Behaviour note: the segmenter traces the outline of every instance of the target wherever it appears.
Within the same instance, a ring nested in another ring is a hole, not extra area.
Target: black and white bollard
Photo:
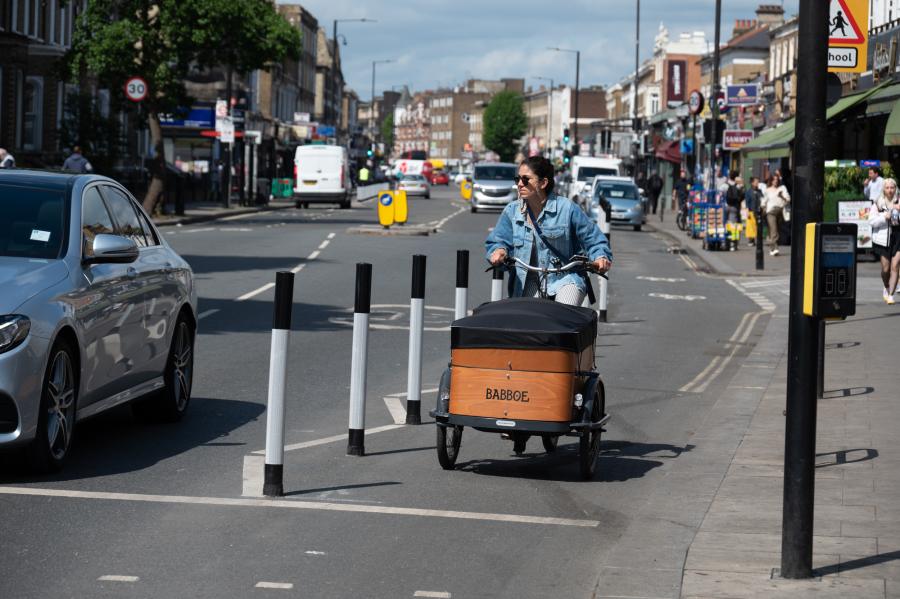
[[[351,364],[349,422],[347,455],[365,456],[364,441],[367,368],[368,335],[370,311],[372,264],[357,262]]]
[[[283,464],[284,448],[285,392],[287,373],[287,361],[293,299],[293,289],[294,273],[279,270],[276,274],[276,286],[270,356],[270,364],[267,409],[267,421],[263,495],[268,496],[283,496]]]
[[[426,255],[413,255],[411,299],[410,304],[410,324],[408,370],[408,381],[406,411],[406,424],[421,425],[421,414],[420,410],[421,396],[422,344],[423,339],[425,283],[426,267]]]
[[[501,300],[503,291],[503,266],[494,266],[492,270],[491,300],[492,302]]]
[[[454,319],[464,318],[467,314],[468,276],[469,258],[469,254],[468,250],[457,250],[456,277],[455,304]]]
[[[598,280],[598,285],[599,289],[598,294],[598,318],[599,322],[607,322],[608,291],[609,283],[607,278],[599,275]]]

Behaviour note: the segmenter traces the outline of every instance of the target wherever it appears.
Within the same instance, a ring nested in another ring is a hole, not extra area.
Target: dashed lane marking
[[[601,522],[593,520],[509,514],[505,513],[474,512],[359,504],[346,504],[301,500],[188,496],[85,491],[31,487],[0,486],[0,495],[10,495],[40,497],[53,497],[73,499],[153,503],[176,505],[199,505],[203,506],[322,511],[434,518],[517,524],[528,524],[567,527],[597,528]]]
[[[453,596],[449,592],[431,591],[427,591],[419,590],[414,593],[413,597],[429,598],[440,599],[449,599]]]
[[[687,280],[683,278],[673,277],[667,277],[645,276],[637,276],[636,279],[654,282],[684,282]]]
[[[271,582],[261,581],[256,583],[255,588],[259,588],[281,590],[290,590],[294,588],[293,583]]]
[[[235,301],[244,301],[252,298],[276,286],[275,283],[270,282],[256,289],[238,297]],[[328,239],[322,242],[324,245],[320,244],[319,249],[313,251],[306,259],[307,262],[315,260],[320,254],[320,250],[329,243],[329,240],[333,238],[334,233],[330,233]],[[306,266],[306,261],[296,266],[289,271],[294,274],[298,273]]]
[[[730,339],[732,348],[729,354],[723,358],[717,356],[697,379],[696,379],[678,391],[687,392],[703,393],[712,381],[719,377],[738,351],[743,343],[747,341],[757,321],[766,312],[757,312],[755,313],[747,313],[743,319],[741,324]],[[714,364],[717,364],[709,376],[706,378],[704,373],[713,368]],[[751,317],[747,321],[747,316]]]
[[[285,446],[284,451],[292,451],[337,442],[343,440],[347,440],[347,433],[324,438],[291,444]],[[404,425],[391,424],[364,430],[366,436],[399,428]],[[265,449],[252,452],[252,455],[265,455]]]
[[[327,553],[322,551],[309,550],[304,552],[306,555],[310,555],[321,556],[327,555]]]
[[[252,298],[270,289],[275,287],[275,283],[270,282],[252,291],[244,294],[235,299],[238,301],[244,301]]]
[[[704,296],[696,295],[682,295],[652,292],[647,294],[650,297],[669,300],[694,301],[703,300],[708,299]]]
[[[461,207],[455,212],[451,214],[437,222],[434,226],[435,229],[441,229],[448,221],[462,213],[466,211],[466,207]]]
[[[136,582],[140,580],[138,576],[122,575],[102,575],[96,580],[107,582]]]
[[[197,318],[201,320],[214,314],[220,311],[220,309],[211,309],[200,313]]]

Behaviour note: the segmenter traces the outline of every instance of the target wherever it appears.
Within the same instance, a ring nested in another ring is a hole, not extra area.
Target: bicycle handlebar
[[[508,269],[519,268],[540,274],[557,274],[570,271],[582,270],[594,273],[604,278],[608,278],[605,274],[599,273],[588,258],[584,256],[577,255],[572,257],[570,262],[564,265],[556,267],[542,267],[530,265],[518,258],[507,256],[502,264],[496,266],[502,266]],[[496,267],[492,266],[487,269],[490,270]]]

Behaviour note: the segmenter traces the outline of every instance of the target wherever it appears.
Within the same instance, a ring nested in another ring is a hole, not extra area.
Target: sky
[[[611,85],[634,69],[636,0],[479,0],[277,0],[281,3],[300,3],[312,13],[331,38],[333,19],[374,18],[377,23],[338,22],[338,33],[347,39],[341,49],[346,82],[365,101],[371,97],[373,60],[394,60],[376,67],[376,94],[405,85],[414,91],[459,85],[469,78],[498,79],[503,77],[526,78],[526,86],[537,87],[548,82],[535,79],[543,76],[573,86],[575,81],[575,54],[545,50],[552,47],[581,50],[580,86]],[[651,56],[655,37],[662,21],[673,40],[682,31],[705,31],[711,44],[714,38],[715,0],[642,0],[640,52],[641,60]],[[799,0],[722,0],[722,41],[729,39],[735,19],[752,19],[759,4],[783,4],[787,16],[797,14]]]

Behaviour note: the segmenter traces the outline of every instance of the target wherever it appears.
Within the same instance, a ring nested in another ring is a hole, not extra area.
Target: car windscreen
[[[577,178],[580,181],[585,181],[590,178],[597,176],[617,176],[618,172],[615,168],[595,167],[579,167]]]
[[[617,199],[638,200],[637,189],[634,185],[625,184],[602,184],[597,186],[595,194],[595,200],[601,195],[610,200]]]
[[[486,166],[482,167],[476,167],[474,170],[474,179],[479,180],[512,181],[515,176],[517,171],[516,167],[510,166]]]
[[[424,182],[425,180],[424,176],[420,175],[404,175],[402,180],[404,181],[413,182]]]
[[[39,259],[59,259],[63,252],[63,243],[68,220],[68,203],[66,194],[59,190],[35,189],[0,183],[0,256],[21,257]]]

